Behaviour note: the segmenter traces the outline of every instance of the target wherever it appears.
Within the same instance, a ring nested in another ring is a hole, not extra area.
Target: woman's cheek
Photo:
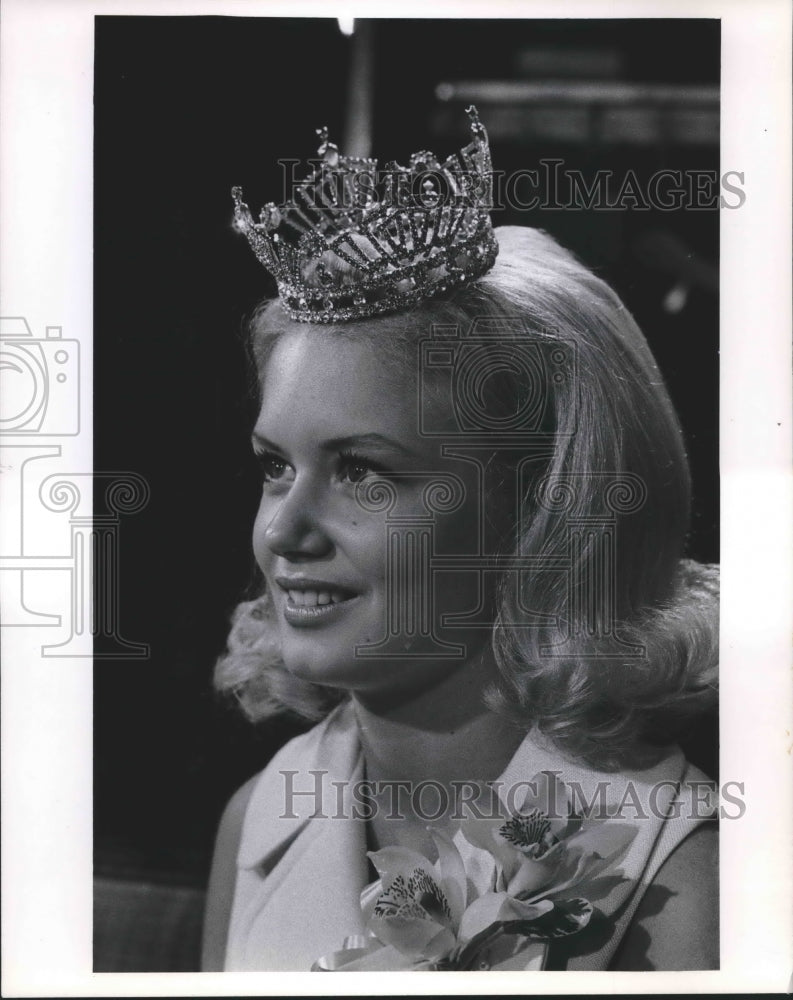
[[[372,581],[385,576],[385,559],[387,544],[387,523],[383,517],[357,511],[340,522],[338,533],[339,547],[353,564]]]

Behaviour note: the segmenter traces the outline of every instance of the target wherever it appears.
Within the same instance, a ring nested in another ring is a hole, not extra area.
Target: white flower
[[[555,777],[542,772],[533,778],[519,808],[510,813],[491,786],[481,785],[478,800],[464,804],[464,816],[454,837],[439,829],[430,829],[438,855],[436,862],[413,850],[394,846],[369,854],[381,878],[364,890],[361,901],[369,932],[386,948],[397,964],[391,967],[456,968],[487,967],[525,944],[527,939],[545,939],[573,934],[587,925],[594,907],[582,894],[607,868],[615,866],[627,850],[637,831],[633,825],[611,821],[588,823],[570,811],[564,787]],[[558,815],[547,803],[554,802],[562,808]]]

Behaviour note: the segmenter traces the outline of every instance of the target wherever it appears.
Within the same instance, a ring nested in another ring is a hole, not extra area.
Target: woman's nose
[[[332,541],[322,526],[316,504],[303,492],[293,488],[280,504],[264,531],[264,541],[273,553],[287,559],[296,560],[326,556],[332,548]]]

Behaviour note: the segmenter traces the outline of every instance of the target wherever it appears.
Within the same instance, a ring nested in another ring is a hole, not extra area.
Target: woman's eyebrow
[[[251,435],[251,439],[254,446],[260,446],[265,448],[274,452],[280,453],[282,449],[269,439],[254,429]]]
[[[415,457],[416,453],[397,440],[378,433],[368,433],[364,434],[332,439],[322,443],[322,447],[328,450],[335,451],[356,448],[368,448],[396,450],[407,456]]]
[[[416,457],[416,452],[396,440],[377,433],[360,434],[331,439],[320,443],[321,448],[328,451],[340,451],[357,448],[366,448],[395,450],[409,457]],[[251,437],[254,446],[263,447],[274,452],[282,453],[284,449],[259,432],[254,428]]]

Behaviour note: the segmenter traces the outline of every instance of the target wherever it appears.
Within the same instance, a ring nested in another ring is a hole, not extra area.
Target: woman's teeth
[[[319,606],[340,603],[346,599],[341,593],[332,591],[298,590],[291,590],[287,591],[290,602],[294,605],[299,606]]]

